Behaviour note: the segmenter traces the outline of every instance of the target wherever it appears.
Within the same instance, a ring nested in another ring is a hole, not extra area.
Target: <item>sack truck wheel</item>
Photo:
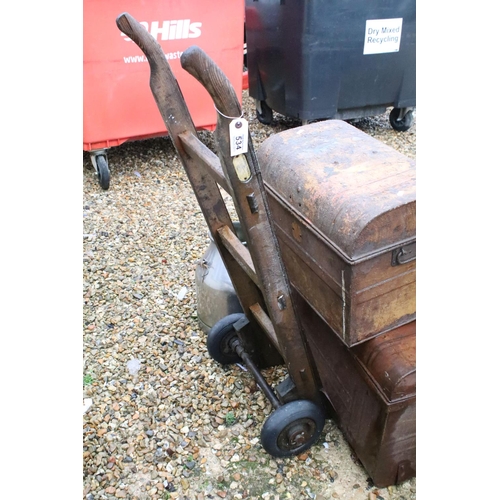
[[[244,317],[244,313],[235,313],[224,317],[215,324],[210,330],[207,335],[207,348],[210,355],[214,360],[224,365],[233,364],[241,361],[239,357],[230,346],[230,342],[238,335],[234,328],[234,324]]]
[[[265,450],[271,455],[275,457],[287,457],[299,454],[310,448],[317,440],[323,429],[325,422],[325,414],[323,409],[319,406],[311,401],[305,400],[295,400],[277,408],[267,419],[264,424],[261,431],[261,443]]]

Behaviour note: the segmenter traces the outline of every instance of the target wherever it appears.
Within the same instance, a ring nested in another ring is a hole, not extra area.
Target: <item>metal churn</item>
[[[242,313],[243,311],[236,293],[228,273],[213,239],[209,233],[210,243],[204,255],[197,265],[195,275],[195,281],[197,297],[197,308],[198,322],[201,329],[206,333],[222,318],[234,313]],[[233,222],[237,237],[245,246],[244,236],[239,222]]]

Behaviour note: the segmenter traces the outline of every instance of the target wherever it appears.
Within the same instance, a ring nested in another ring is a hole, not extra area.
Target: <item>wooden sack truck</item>
[[[360,209],[369,211],[356,225],[339,224],[341,241],[331,241],[336,236],[325,232],[314,218],[329,198],[315,195],[320,189],[307,171],[310,124],[277,139],[273,157],[272,144],[259,155],[269,171],[280,164],[277,156],[283,155],[290,177],[283,185],[270,175],[263,178],[238,98],[231,84],[214,62],[199,47],[190,47],[181,55],[181,64],[209,93],[218,112],[215,134],[218,156],[200,142],[184,99],[160,45],[131,15],[124,13],[117,17],[117,27],[138,45],[146,56],[151,69],[150,89],[191,184],[211,234],[229,274],[243,311],[221,318],[206,335],[209,355],[223,365],[243,361],[274,408],[261,429],[261,443],[266,451],[277,458],[296,455],[311,447],[321,435],[328,412],[334,416],[377,486],[384,486],[412,477],[415,468],[414,419],[415,396],[413,392],[415,316],[412,300],[413,282],[412,199],[411,175],[401,174],[408,186],[399,188],[385,180],[409,169],[407,159],[382,148],[378,156],[379,141],[366,142],[365,135],[343,122],[332,120],[317,131],[330,146],[320,141],[312,146],[326,176],[338,179],[329,186],[335,190],[350,182],[346,193],[337,195],[339,205],[356,217]],[[350,166],[357,155],[351,152],[360,147],[360,162],[366,167],[369,157],[378,157],[381,166],[391,165],[391,174],[379,176],[380,188],[394,194],[383,195],[377,212],[377,196],[356,211],[353,205],[363,197],[348,197],[355,186],[379,182],[373,177],[363,184],[362,168],[355,168],[357,181],[348,181],[351,172],[336,178],[327,164],[333,148],[348,156]],[[285,363],[289,377],[273,390],[264,379],[259,369]],[[239,240],[219,187],[231,195],[247,247]],[[294,159],[284,152],[297,139]],[[301,216],[302,205],[320,209]],[[293,170],[297,157],[304,171]],[[405,303],[393,304],[399,295]],[[371,317],[383,312],[379,322]],[[305,192],[311,187],[313,195],[308,198]],[[335,212],[339,220],[343,208]],[[298,264],[304,271],[291,269]]]
[[[229,363],[241,358],[275,409],[262,428],[262,444],[272,454],[282,456],[300,453],[314,443],[323,429],[325,418],[320,394],[311,360],[293,304],[290,287],[268,210],[263,183],[250,139],[248,137],[248,153],[230,157],[229,123],[234,119],[226,117],[241,117],[241,108],[237,97],[227,78],[200,48],[192,47],[184,52],[181,59],[182,67],[200,81],[210,94],[218,111],[218,121],[215,133],[220,159],[199,140],[188,110],[173,74],[160,46],[135,19],[125,13],[117,18],[118,27],[138,45],[147,57],[151,68],[150,86],[168,131],[188,176],[213,238],[223,258],[242,305],[245,315],[229,317],[226,325],[211,331],[208,340],[210,353],[217,361]],[[280,363],[280,356],[285,361],[294,384],[295,400],[286,403],[268,386],[257,367]],[[236,236],[231,219],[217,184],[232,196],[236,210],[246,236],[247,249]]]

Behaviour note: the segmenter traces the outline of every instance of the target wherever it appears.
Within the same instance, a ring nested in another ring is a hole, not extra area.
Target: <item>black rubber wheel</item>
[[[210,330],[207,335],[207,348],[210,355],[214,360],[224,365],[231,364],[241,361],[239,357],[231,348],[229,344],[232,339],[238,335],[234,328],[234,324],[245,316],[243,313],[235,313],[224,317],[215,324]]]
[[[399,119],[400,114],[401,110],[400,108],[393,108],[390,113],[389,118],[390,123],[394,130],[401,132],[407,131],[413,123],[413,110],[408,111],[402,119]]]
[[[261,431],[261,442],[266,452],[275,457],[287,457],[299,454],[310,448],[317,440],[323,429],[325,422],[325,414],[323,409],[311,401],[305,400],[298,400],[287,403],[275,410],[268,418],[264,424]]]
[[[272,123],[273,117],[273,112],[271,108],[269,107],[265,101],[259,101],[257,105],[256,106],[256,114],[259,121],[263,124],[268,125]]]
[[[109,189],[110,179],[110,174],[106,158],[104,155],[97,155],[95,159],[97,168],[97,174],[100,186],[105,190]]]

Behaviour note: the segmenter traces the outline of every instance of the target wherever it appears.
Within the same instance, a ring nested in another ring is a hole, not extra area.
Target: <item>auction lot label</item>
[[[389,19],[367,20],[366,23],[364,49],[363,54],[374,54],[398,52],[400,46],[403,18],[395,18],[393,19]]]

